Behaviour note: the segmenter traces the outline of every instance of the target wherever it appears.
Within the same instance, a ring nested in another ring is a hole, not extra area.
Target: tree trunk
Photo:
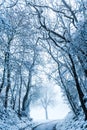
[[[47,107],[43,108],[45,109],[45,115],[47,121],[48,119],[48,112]]]
[[[21,69],[21,65],[19,69],[20,69],[20,82],[19,95],[19,101],[18,110],[18,114],[20,118],[21,114],[21,112],[20,114],[21,110],[21,95],[22,83],[22,78]]]
[[[3,73],[2,82],[0,86],[0,94],[4,86],[5,79],[6,67],[6,53],[5,55],[4,64],[4,68]]]
[[[4,103],[5,108],[7,108],[8,102],[8,94],[11,86],[10,83],[10,72],[9,59],[9,52],[8,52],[6,57],[7,61],[6,59],[7,65],[7,85],[5,95],[5,105]]]
[[[29,114],[25,112],[29,112],[27,111],[29,108],[30,103],[29,98],[29,94],[31,86],[30,87],[31,83],[31,70],[29,73],[28,80],[27,89],[25,95],[23,99],[22,105],[22,109],[23,113],[24,111],[26,115]]]
[[[13,38],[12,36],[9,40],[8,38],[7,50],[6,55],[6,65],[7,69],[6,67],[7,71],[7,85],[5,95],[5,103],[4,104],[5,108],[7,108],[8,102],[8,94],[11,86],[10,79],[10,44]]]
[[[81,87],[79,83],[78,76],[76,72],[75,64],[74,64],[71,54],[69,54],[69,57],[71,61],[72,65],[72,69],[74,77],[74,79],[76,84],[77,92],[78,90],[79,99],[81,103],[82,108],[85,115],[85,120],[87,120],[87,109],[85,105],[84,101],[83,97],[84,99],[84,94],[81,89]]]
[[[72,110],[76,116],[78,115],[78,111],[75,104],[72,100],[71,96],[65,85],[61,75],[59,63],[57,61],[58,67],[58,68],[60,79],[65,91],[66,95],[67,98]]]
[[[36,48],[34,51],[33,61],[29,70],[29,74],[28,79],[27,89],[25,95],[23,99],[22,107],[22,111],[25,111],[25,113],[25,114],[29,114],[27,113],[26,112],[29,112],[26,110],[28,110],[30,105],[31,99],[29,99],[29,95],[31,87],[32,73],[33,71],[32,70],[35,64],[36,56]]]

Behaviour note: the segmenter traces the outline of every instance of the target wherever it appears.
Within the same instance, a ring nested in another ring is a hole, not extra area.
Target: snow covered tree
[[[74,81],[76,89],[78,94],[79,100],[81,104],[82,109],[85,115],[86,120],[87,118],[87,112],[86,107],[84,103],[84,93],[82,89],[82,86],[79,81],[80,75],[78,75],[77,70],[77,65],[76,63],[77,61],[79,65],[79,61],[77,60],[77,56],[73,48],[75,48],[73,38],[73,34],[78,30],[78,26],[77,28],[81,16],[84,15],[83,18],[86,19],[86,12],[85,1],[80,1],[82,2],[75,1],[74,6],[75,4],[74,9],[73,6],[73,2],[68,1],[64,0],[62,0],[62,4],[60,1],[58,4],[58,1],[56,6],[56,3],[52,3],[52,1],[50,2],[51,6],[50,7],[48,3],[40,3],[42,2],[33,3],[35,2],[31,3],[29,1],[28,5],[33,7],[34,8],[36,13],[37,13],[38,19],[38,21],[40,25],[40,29],[42,29],[43,37],[44,37],[43,40],[47,40],[53,44],[57,47],[61,49],[61,52],[61,56],[62,54],[64,59],[67,57],[69,58],[67,58],[70,62],[69,65],[71,66],[67,68],[68,72],[70,67],[72,78],[73,82]],[[52,13],[53,17],[50,17],[49,13],[49,10],[53,12]],[[83,13],[80,16],[79,12],[81,11]],[[53,24],[51,24],[52,20],[52,18],[54,19]],[[82,5],[82,10],[79,9]],[[62,53],[62,52],[66,52],[65,53],[65,55]],[[65,61],[65,67],[67,64],[66,63]],[[77,50],[79,49],[77,46]],[[83,52],[82,50],[81,54]],[[77,5],[78,3],[78,6],[75,5]],[[76,12],[77,12],[79,13],[75,13]],[[81,57],[80,60],[81,62]],[[77,11],[78,9],[79,11]],[[47,17],[48,15],[49,17]],[[74,55],[75,53],[75,57]]]
[[[39,106],[40,104],[41,108],[42,106],[45,112],[45,117],[47,121],[49,118],[48,113],[49,115],[49,107],[51,107],[55,106],[56,102],[57,102],[56,97],[57,93],[53,90],[52,86],[48,86],[44,85],[44,86],[41,87],[40,85],[39,90],[39,96],[37,97],[39,97],[36,102],[37,102],[36,105],[38,104]]]

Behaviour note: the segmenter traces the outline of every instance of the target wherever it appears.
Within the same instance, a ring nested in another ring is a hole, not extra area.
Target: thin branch
[[[3,0],[0,4],[1,7],[4,3],[6,1],[4,0]]]
[[[63,4],[65,5],[68,10],[69,8],[69,10],[74,18],[74,19],[77,23],[78,21],[76,17],[75,14],[72,10],[70,6],[69,6],[65,0],[62,0]]]
[[[11,4],[5,8],[11,8],[15,6],[18,2],[18,0],[17,0],[12,4]]]

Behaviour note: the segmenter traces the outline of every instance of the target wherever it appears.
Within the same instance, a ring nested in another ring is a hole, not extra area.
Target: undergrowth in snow
[[[56,130],[87,130],[87,121],[85,121],[82,114],[79,115],[78,118],[74,117],[75,116],[71,113],[69,113],[65,119],[61,122],[56,125]]]
[[[31,130],[32,123],[31,122],[27,117],[22,117],[21,119],[18,117],[16,112],[10,109],[4,110],[6,109],[0,109],[0,130]]]

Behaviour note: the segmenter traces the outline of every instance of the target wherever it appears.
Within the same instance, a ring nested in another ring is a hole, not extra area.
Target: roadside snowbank
[[[60,123],[59,122],[56,126],[56,130],[87,130],[87,121],[84,121],[84,119],[82,115],[79,116],[78,119],[74,117],[72,113],[69,113],[67,117]]]
[[[24,117],[20,119],[18,118],[20,117],[18,117],[16,112],[10,109],[4,110],[6,109],[0,109],[0,130],[31,130],[31,126],[32,124],[30,120],[28,118]]]

